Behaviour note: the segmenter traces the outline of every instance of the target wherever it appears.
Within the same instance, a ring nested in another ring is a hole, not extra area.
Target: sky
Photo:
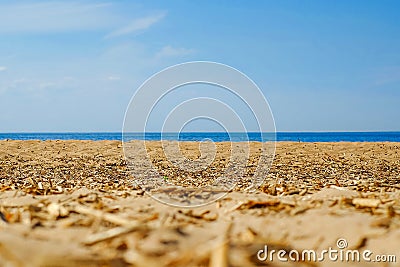
[[[0,1],[0,132],[74,132],[121,131],[126,110],[131,98],[143,82],[154,74],[169,66],[190,61],[211,61],[226,64],[244,73],[256,83],[269,103],[278,131],[400,131],[400,1],[218,1]],[[228,103],[231,97],[200,87],[181,92],[178,97],[191,97],[194,90],[199,96],[216,95]],[[200,124],[189,127],[193,131],[215,128]],[[170,97],[169,109],[176,98]]]

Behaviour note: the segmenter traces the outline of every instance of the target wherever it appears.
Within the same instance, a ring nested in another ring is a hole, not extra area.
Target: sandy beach
[[[398,266],[400,261],[400,143],[320,143],[278,142],[272,166],[264,182],[255,193],[243,192],[246,185],[240,183],[223,198],[206,206],[195,208],[171,207],[156,201],[134,183],[125,163],[121,141],[5,141],[0,142],[0,266],[252,266]],[[275,257],[273,261],[259,259],[257,255],[261,249],[292,251],[338,249],[338,239],[346,241],[345,249],[374,252],[370,257],[376,262],[328,260],[318,261],[310,259],[299,262],[282,262]],[[150,158],[160,173],[172,183],[185,185],[185,173],[173,166],[164,155],[159,142],[147,142]],[[190,178],[196,186],[202,186],[224,171],[231,143],[216,143],[217,153],[210,166]],[[256,168],[260,143],[251,143],[251,154],[246,166],[245,176],[251,178]],[[199,159],[199,143],[185,142],[180,144],[182,154],[191,159]],[[378,262],[375,255],[396,256],[396,263]]]

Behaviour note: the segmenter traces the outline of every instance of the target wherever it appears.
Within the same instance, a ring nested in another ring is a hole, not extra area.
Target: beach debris
[[[218,218],[218,214],[210,210],[203,210],[191,209],[189,210],[179,210],[178,212],[185,215],[193,218],[200,219],[208,221],[213,221],[217,219]]]
[[[229,265],[229,257],[228,257],[230,241],[230,237],[229,237],[232,226],[232,223],[229,223],[226,227],[219,239],[216,245],[211,252],[209,267],[228,267]]]
[[[382,217],[384,218],[380,218],[375,220],[371,223],[371,226],[375,227],[379,227],[388,228],[390,227],[392,221],[391,218],[387,217]]]
[[[126,225],[130,225],[132,222],[132,220],[124,218],[124,217],[112,214],[113,213],[108,213],[98,210],[93,209],[82,205],[77,205],[72,208],[74,212],[86,215],[89,215],[94,217],[98,219],[107,221],[117,225],[121,225],[125,226]]]
[[[381,202],[379,199],[361,198],[355,198],[353,199],[352,200],[352,204],[357,207],[360,208],[377,208]]]
[[[82,243],[86,245],[92,245],[102,241],[108,240],[124,234],[125,234],[141,229],[147,229],[145,226],[139,223],[131,223],[131,224],[123,226],[113,228],[103,232],[95,233],[85,238]]]
[[[50,203],[47,207],[48,212],[50,216],[54,219],[65,217],[69,214],[69,212],[64,206],[57,203]]]
[[[240,209],[238,210],[245,209],[252,209],[263,208],[267,207],[276,206],[280,204],[282,202],[278,199],[269,199],[267,200],[249,200],[243,203],[239,203],[238,206],[235,207],[235,209]]]
[[[6,217],[6,215],[2,214],[4,213],[0,211],[0,218],[3,222],[8,223],[8,221]]]

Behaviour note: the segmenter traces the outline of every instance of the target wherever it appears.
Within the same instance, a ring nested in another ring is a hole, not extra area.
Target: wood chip
[[[122,226],[113,228],[106,231],[93,234],[87,237],[82,243],[86,245],[92,245],[99,242],[114,238],[118,236],[132,232],[141,229],[147,229],[147,228],[139,223],[133,223],[130,225]]]
[[[376,208],[379,206],[380,202],[380,200],[378,199],[360,198],[355,198],[353,199],[352,200],[352,204],[357,207],[362,208]]]
[[[5,215],[0,211],[0,219],[5,222],[8,223],[8,221]]]
[[[230,232],[232,227],[232,223],[229,223],[226,229],[221,237],[221,239],[218,243],[216,247],[213,249],[211,253],[209,267],[228,267],[229,265],[228,259],[229,247],[230,240],[229,239]]]
[[[238,209],[249,209],[262,208],[279,205],[281,201],[278,199],[271,199],[262,201],[254,200],[250,200],[244,203],[240,204],[241,205],[236,208]]]
[[[63,206],[57,203],[50,203],[47,208],[48,212],[52,218],[57,219],[55,218],[62,217],[66,217],[69,213],[69,211]]]
[[[78,205],[73,208],[75,212],[87,215],[90,215],[102,220],[104,220],[113,223],[117,225],[131,225],[133,221],[120,216],[108,213],[103,212],[99,210],[92,209],[82,205]]]

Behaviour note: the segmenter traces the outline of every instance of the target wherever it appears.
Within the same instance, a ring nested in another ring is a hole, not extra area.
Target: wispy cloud
[[[17,78],[19,79],[4,80],[0,80],[0,94],[6,92],[10,90],[13,90],[20,87],[22,85],[26,83],[26,79],[24,78]]]
[[[0,72],[7,70],[7,67],[3,66],[0,66]]]
[[[63,2],[49,2],[19,3],[17,2],[4,4],[0,4],[0,33],[38,33],[49,32],[72,31],[88,30],[109,29],[122,24],[125,20],[113,12],[108,8],[113,4],[107,3],[92,3],[65,1]]]
[[[160,13],[136,19],[127,25],[112,32],[105,36],[105,38],[110,38],[124,35],[136,33],[147,29],[164,18],[166,16],[167,12],[164,12]]]
[[[185,56],[194,53],[194,51],[193,49],[181,48],[175,48],[169,45],[164,47],[156,54],[156,58],[168,57]]]
[[[90,31],[101,30],[108,33],[105,38],[107,38],[130,34],[145,30],[164,18],[168,12],[157,12],[147,16],[134,19],[127,14],[121,15],[118,3],[66,1],[52,2],[27,2],[23,3],[13,2],[2,4],[0,2],[0,33],[14,34],[17,33],[55,33],[77,31]],[[137,13],[141,12],[138,8]],[[135,15],[135,11],[131,14]]]
[[[111,81],[116,81],[121,79],[121,77],[120,76],[112,75],[106,78]]]

